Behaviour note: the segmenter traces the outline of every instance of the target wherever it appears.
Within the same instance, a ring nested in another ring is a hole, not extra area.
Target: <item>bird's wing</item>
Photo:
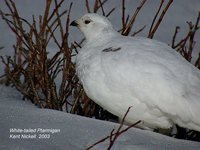
[[[136,98],[150,106],[155,107],[161,110],[165,113],[171,113],[171,115],[176,115],[180,112],[186,112],[189,106],[193,108],[200,108],[200,99],[196,99],[200,97],[200,74],[198,70],[186,61],[178,54],[172,49],[168,46],[164,44],[159,42],[146,39],[136,38],[137,39],[125,38],[118,38],[120,39],[115,39],[107,44],[106,43],[102,49],[101,56],[101,64],[102,70],[105,75],[105,81],[108,87],[110,87],[113,91],[118,92],[133,93],[129,96],[137,97]],[[195,103],[190,105],[188,105],[189,103]]]

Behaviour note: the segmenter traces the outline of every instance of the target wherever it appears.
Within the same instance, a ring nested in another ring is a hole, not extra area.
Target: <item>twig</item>
[[[152,31],[152,29],[156,20],[157,17],[161,9],[164,2],[164,0],[161,0],[160,5],[157,11],[156,15],[155,15],[150,28],[149,31],[149,35]]]
[[[102,2],[100,1],[102,0],[98,0],[100,5],[101,11],[102,9],[103,16],[105,16],[105,13]]]
[[[122,31],[124,31],[126,26],[126,22],[127,23],[125,19],[125,8],[126,10],[125,5],[125,0],[122,0]]]
[[[144,5],[146,1],[147,0],[143,0],[140,5],[138,8],[137,6],[137,8],[130,20],[128,24],[128,26],[127,24],[125,28],[122,32],[122,35],[126,35],[125,36],[129,34],[132,28],[134,22],[139,12]]]
[[[181,27],[176,27],[175,32],[172,39],[172,48],[176,49],[184,58],[190,62],[191,62],[192,57],[192,53],[196,42],[194,41],[195,35],[197,31],[199,28],[198,23],[199,25],[200,15],[200,11],[199,13],[196,20],[195,24],[192,24],[192,22],[187,22],[189,29],[189,30],[185,37],[182,39],[176,44],[176,39],[178,32],[180,28]],[[199,61],[199,59],[197,59],[195,63],[195,66],[198,67],[198,65],[197,65]]]
[[[108,17],[114,12],[116,8],[112,8],[107,14],[106,17]]]
[[[137,121],[137,122],[129,126],[122,130],[120,129],[123,127],[126,117],[129,112],[131,108],[132,107],[129,107],[124,116],[120,125],[115,133],[114,134],[114,129],[111,131],[109,136],[107,136],[104,138],[98,141],[92,145],[87,148],[86,150],[89,150],[98,144],[102,143],[103,142],[108,139],[110,139],[109,141],[109,145],[107,149],[108,150],[110,150],[117,139],[121,134],[127,131],[131,128],[135,126],[141,122],[142,121]]]
[[[172,48],[175,48],[175,40],[177,36],[178,32],[180,28],[178,25],[175,29],[175,30],[172,40],[172,46],[171,44]]]
[[[92,12],[90,10],[90,8],[88,0],[85,0],[86,8],[88,13]]]
[[[142,28],[137,31],[136,31],[130,36],[134,36],[141,32],[145,29],[146,25],[145,24]]]
[[[149,33],[148,38],[152,39],[153,38],[155,33],[159,26],[162,21],[162,20],[168,9],[171,4],[172,4],[173,0],[169,0],[166,6],[162,12],[157,22],[153,28],[152,26],[152,29]],[[162,6],[161,4],[160,6]],[[162,2],[161,3],[162,5]],[[160,8],[159,9],[160,11]]]

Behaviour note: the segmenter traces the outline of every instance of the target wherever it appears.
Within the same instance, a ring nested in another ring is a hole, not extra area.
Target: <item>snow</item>
[[[166,44],[158,41],[142,37],[129,37],[120,35],[117,31],[114,30],[112,25],[107,18],[99,15],[90,13],[71,23],[71,25],[76,26],[81,30],[86,38],[86,43],[80,50],[77,56],[76,63],[76,68],[78,76],[88,96],[98,104],[108,111],[122,119],[129,106],[133,106],[126,119],[126,122],[133,123],[138,120],[142,120],[144,124],[139,124],[141,127],[153,129],[161,128],[168,129],[174,126],[172,124],[177,124],[182,127],[188,128],[193,130],[200,131],[200,118],[198,117],[200,112],[200,95],[199,91],[200,87],[200,71],[187,61],[176,51]]]
[[[44,109],[40,109],[34,106],[29,102],[21,100],[21,97],[16,90],[8,87],[0,86],[0,130],[0,149],[3,150],[37,150],[47,149],[50,150],[83,150],[85,149],[99,140],[109,135],[112,129],[117,129],[119,125],[114,123],[92,119],[70,114],[54,110]],[[180,140],[168,137],[160,134],[154,133],[149,131],[132,128],[125,133],[121,135],[114,145],[113,149],[118,150],[124,149],[125,150],[130,150],[134,149],[143,150],[153,150],[157,149],[162,150],[162,149],[169,150],[173,149],[180,150],[186,150],[191,149],[196,150],[200,148],[200,143],[196,142]],[[20,129],[56,129],[61,131],[50,135],[51,137],[48,139],[41,139],[37,138],[33,139],[10,139],[9,137],[11,133],[9,130],[13,128]],[[106,149],[108,145],[108,141],[100,144],[93,148],[94,149],[99,150]]]

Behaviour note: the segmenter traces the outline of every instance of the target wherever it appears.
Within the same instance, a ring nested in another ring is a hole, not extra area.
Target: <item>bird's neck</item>
[[[119,35],[119,33],[114,30],[102,30],[100,31],[95,33],[91,33],[93,34],[91,35],[86,36],[86,42],[88,43],[93,42],[91,43],[96,42],[100,43],[105,41],[113,37],[114,36]]]

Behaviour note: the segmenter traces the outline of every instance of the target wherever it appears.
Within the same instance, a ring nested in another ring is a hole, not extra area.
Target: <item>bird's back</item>
[[[148,115],[143,115],[141,119],[152,121],[151,116],[164,118],[169,124],[172,122],[180,125],[181,126],[200,131],[200,120],[198,116],[200,112],[200,71],[188,62],[174,50],[167,45],[163,43],[145,38],[135,37],[128,37],[118,36],[106,41],[106,39],[99,43],[94,47],[86,46],[81,53],[79,57],[80,59],[82,55],[92,58],[90,59],[85,59],[88,69],[84,71],[89,78],[85,76],[83,80],[88,81],[83,84],[88,91],[87,95],[91,95],[91,98],[108,110],[113,113],[117,113],[118,110],[113,109],[122,109],[124,104],[124,112],[129,106],[133,106],[146,105],[140,107]],[[133,110],[132,116],[139,113],[137,109]],[[162,122],[158,122],[155,126],[161,125],[164,122],[162,118]],[[115,101],[117,103],[116,108],[108,105],[114,105]],[[98,87],[95,87],[95,81],[97,81],[96,86]],[[87,84],[87,82],[92,82],[91,84]],[[84,61],[82,65],[84,67]],[[102,99],[106,99],[103,102]],[[110,103],[107,101],[113,101]]]

